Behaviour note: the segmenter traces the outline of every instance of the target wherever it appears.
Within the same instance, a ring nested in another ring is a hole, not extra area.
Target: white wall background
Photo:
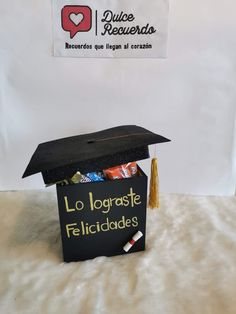
[[[172,143],[162,144],[158,147],[161,184],[161,192],[179,192],[195,194],[233,194],[235,190],[234,145],[234,132],[236,101],[236,4],[235,0],[171,1],[170,6],[169,26],[168,59],[73,59],[52,57],[51,2],[46,0],[0,1],[0,190],[42,188],[43,184],[40,174],[22,180],[21,176],[38,143],[58,138],[102,129],[122,124],[137,124],[172,139]],[[141,163],[148,172],[149,163],[145,161]]]

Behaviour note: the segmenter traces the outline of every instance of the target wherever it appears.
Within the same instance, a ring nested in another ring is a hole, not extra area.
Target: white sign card
[[[54,56],[75,57],[98,57],[157,58],[166,57],[168,17],[168,0],[151,0],[147,1],[139,0],[101,0],[97,1],[87,0],[76,1],[64,0],[53,0],[53,30],[54,52]]]

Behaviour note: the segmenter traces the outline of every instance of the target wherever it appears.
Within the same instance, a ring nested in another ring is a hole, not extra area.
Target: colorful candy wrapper
[[[114,167],[104,170],[104,175],[105,173],[106,178],[111,180],[120,179],[124,178],[124,176],[122,172],[120,167]]]
[[[69,182],[73,184],[75,184],[79,183],[84,179],[82,174],[80,172],[76,172],[73,176],[73,177],[69,179]]]
[[[133,176],[137,175],[137,163],[135,162],[131,162],[129,163],[128,163],[130,171],[131,171],[131,175]]]
[[[90,172],[92,173],[88,173],[84,175],[92,181],[90,182],[99,182],[104,181],[104,176],[102,172]]]
[[[107,169],[103,171],[106,177],[107,178],[112,180],[125,178],[129,178],[137,174],[137,166],[136,162],[131,162],[126,164],[125,164],[110,168]]]
[[[84,175],[81,175],[81,180],[77,183],[89,183],[93,181],[88,177]]]

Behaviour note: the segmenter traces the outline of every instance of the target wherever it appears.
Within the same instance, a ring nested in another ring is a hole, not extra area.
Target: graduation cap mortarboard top
[[[154,133],[144,128],[134,125],[124,125],[97,132],[68,137],[39,144],[30,161],[23,175],[23,178],[37,173],[41,172],[45,183],[46,184],[54,183],[72,177],[78,171],[85,173],[105,169],[132,161],[150,158],[149,154],[148,145],[171,141],[160,135]],[[157,204],[154,195],[157,191],[157,167],[156,158],[152,162],[152,169],[150,199],[155,200],[148,203],[152,209]]]

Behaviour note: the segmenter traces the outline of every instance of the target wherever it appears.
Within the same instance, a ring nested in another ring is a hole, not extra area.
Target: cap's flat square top
[[[22,177],[26,177],[35,173],[49,171],[53,169],[61,169],[63,166],[67,168],[71,166],[79,165],[84,162],[88,163],[98,159],[103,161],[101,165],[105,165],[106,158],[109,159],[109,166],[111,166],[111,160],[113,155],[119,154],[119,160],[121,161],[122,153],[126,154],[127,151],[135,152],[137,149],[137,158],[139,155],[138,149],[152,144],[164,142],[168,142],[169,140],[144,128],[134,125],[124,125],[97,132],[64,138],[39,144],[30,161]],[[116,158],[114,158],[114,165],[116,165]],[[134,152],[131,156],[135,157]]]

